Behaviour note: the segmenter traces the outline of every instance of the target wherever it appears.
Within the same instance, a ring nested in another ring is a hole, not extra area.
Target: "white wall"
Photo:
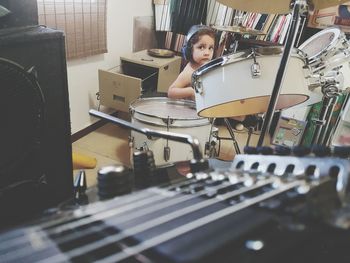
[[[88,112],[90,108],[97,109],[98,103],[95,95],[98,90],[98,69],[108,69],[119,65],[119,57],[124,54],[132,52],[133,42],[133,18],[136,16],[153,16],[152,5],[152,0],[108,0],[107,7],[107,41],[108,53],[101,55],[94,56],[83,59],[73,60],[67,62],[68,70],[68,81],[70,102],[71,120],[72,134],[87,127],[98,119],[89,116]]]

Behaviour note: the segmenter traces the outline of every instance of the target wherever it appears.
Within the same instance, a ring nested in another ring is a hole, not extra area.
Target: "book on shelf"
[[[255,26],[255,29],[258,30],[262,31],[264,25],[268,18],[268,15],[266,14],[261,14],[261,15],[258,21]]]
[[[291,14],[288,14],[286,17],[285,25],[283,27],[278,43],[282,45],[283,43],[284,45],[284,41],[290,25],[292,16]]]
[[[281,15],[279,19],[279,21],[277,25],[276,24],[276,29],[273,36],[272,37],[272,42],[277,43],[281,34],[282,29],[285,23],[286,16],[285,15]]]
[[[257,14],[253,22],[252,27],[254,29],[258,29],[256,28],[259,21],[262,15],[263,14]]]
[[[275,43],[280,45],[284,43],[288,29],[291,23],[291,14],[285,14],[287,15],[279,14],[264,14],[252,12],[235,12],[240,17],[233,17],[233,21],[241,21],[240,25],[247,28],[257,30],[262,32],[263,34],[254,37],[257,41],[265,41]],[[245,38],[252,38],[252,37],[247,35]]]
[[[274,19],[268,30],[267,34],[264,40],[266,41],[270,41],[271,43],[272,39],[272,36],[274,33],[276,29],[276,25],[277,25],[280,18],[280,15],[276,15],[274,18]]]
[[[268,33],[268,31],[272,23],[273,22],[276,15],[274,15],[270,14],[272,15],[267,15],[267,17],[261,29],[261,31],[265,34],[260,36],[259,35],[258,40],[265,40]]]

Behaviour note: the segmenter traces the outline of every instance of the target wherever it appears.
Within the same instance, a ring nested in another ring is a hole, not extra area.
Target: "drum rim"
[[[203,65],[193,72],[192,77],[192,84],[193,86],[197,86],[198,81],[202,75],[219,67],[223,66],[227,64],[236,63],[247,59],[251,59],[251,55],[252,53],[251,49],[246,49],[239,52],[226,55],[222,56],[211,61]],[[291,56],[302,60],[305,61],[304,59],[299,53],[297,48],[292,48],[292,51]],[[266,57],[281,56],[282,54],[283,53],[270,54],[266,54],[256,53],[256,57],[259,58]],[[263,47],[259,49],[263,49],[264,47]],[[272,48],[270,47],[265,47],[267,48]],[[276,49],[276,46],[272,46],[275,47]]]
[[[324,29],[315,34],[301,44],[298,48],[300,50],[306,54],[308,59],[311,60],[313,60],[321,55],[321,54],[330,49],[331,46],[332,48],[341,35],[341,33],[342,33],[340,29],[333,27],[330,28]],[[320,36],[330,32],[333,32],[335,36],[331,42],[327,45],[325,49],[323,49],[314,55],[309,57],[307,53],[303,51],[303,48],[309,44]]]
[[[169,129],[171,129],[176,128],[174,129],[181,128],[188,128],[201,127],[209,125],[211,125],[210,122],[207,117],[202,117],[200,116],[201,119],[196,119],[197,122],[198,120],[202,121],[202,122],[194,124],[192,122],[191,125],[187,125],[171,124],[169,125]],[[136,120],[139,122],[153,126],[158,127],[167,127],[167,123],[161,124],[150,121],[134,117],[132,118]],[[190,120],[188,119],[186,120],[182,120],[184,121],[188,121]],[[159,117],[158,119],[160,119]],[[172,132],[174,132],[173,130]],[[190,124],[189,122],[188,123]]]
[[[222,56],[212,60],[209,62],[203,65],[193,72],[192,77],[192,84],[198,78],[202,75],[211,70],[220,66],[222,66],[226,64],[235,57],[236,61],[240,61],[245,59],[251,52],[252,51],[247,49],[238,52]]]
[[[196,105],[194,101],[182,99],[172,99],[165,97],[153,97],[149,98],[139,98],[131,102],[129,106],[129,110],[131,114],[132,118],[136,112],[137,113],[141,115],[152,117],[159,119],[166,119],[161,117],[154,114],[147,113],[136,109],[137,103],[141,103],[141,101],[159,101],[165,104],[170,102],[170,104],[179,105],[189,105],[196,113]],[[192,121],[196,121],[204,119],[207,119],[204,117],[198,116],[198,113],[196,118],[191,117],[177,118],[168,118],[172,120],[187,121],[191,120]]]
[[[236,99],[238,100],[224,102],[217,104],[213,106],[208,106],[204,107],[198,111],[198,115],[203,117],[206,118],[222,118],[233,117],[235,116],[234,114],[233,116],[231,112],[229,115],[221,116],[202,116],[203,112],[204,111],[208,110],[208,109],[224,105],[230,103],[232,103],[240,101],[240,99]],[[284,93],[286,94],[281,94],[281,96],[286,96],[295,95],[302,96],[306,98],[305,100],[299,103],[286,108],[277,109],[275,110],[279,110],[288,109],[301,104],[304,103],[310,99],[310,96],[306,94],[298,94]],[[256,97],[245,98],[245,100],[248,99],[253,99],[260,98],[269,97],[269,95],[266,95],[262,96],[254,96]],[[253,113],[249,113],[245,115],[259,114],[265,112],[255,112]],[[235,115],[238,116],[241,116],[239,115]]]

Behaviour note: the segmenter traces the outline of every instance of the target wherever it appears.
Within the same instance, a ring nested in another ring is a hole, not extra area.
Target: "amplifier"
[[[9,198],[11,202],[6,202],[4,195],[0,193],[0,204],[5,203],[18,215],[26,216],[30,214],[23,211],[31,207],[53,206],[73,196],[73,178],[70,117],[64,36],[63,32],[41,26],[28,26],[26,27],[17,27],[0,30],[0,58],[13,62],[26,70],[33,68],[36,73],[36,80],[40,86],[44,99],[43,134],[40,144],[40,155],[39,159],[24,166],[15,182],[13,177],[7,185],[27,180],[29,174],[45,178],[45,184],[48,188],[48,195],[38,197],[39,201],[28,201],[38,193],[32,189],[29,194],[24,191],[14,194],[22,208],[13,205],[13,199]],[[21,138],[28,136],[25,124],[27,120],[21,118],[28,109],[21,102],[24,96],[18,93],[17,96],[3,97],[3,101],[11,99],[12,104],[6,108],[6,117],[12,122],[8,122],[3,118],[3,125],[9,130],[14,129],[7,137],[1,136],[1,145],[7,145],[20,140],[16,135],[22,133]],[[1,222],[7,217],[12,223],[16,218],[7,210],[2,210]],[[3,163],[7,154],[2,148],[0,164],[1,168],[8,165]],[[8,83],[7,76],[0,72],[1,83]],[[17,87],[0,86],[0,89],[14,89]],[[17,152],[24,151],[24,149],[17,149]],[[10,125],[16,123],[19,125]]]

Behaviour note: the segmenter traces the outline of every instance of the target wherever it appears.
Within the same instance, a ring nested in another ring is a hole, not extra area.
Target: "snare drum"
[[[327,28],[317,33],[308,39],[303,43],[299,46],[299,50],[303,52],[306,56],[306,60],[312,74],[326,72],[331,70],[339,66],[345,62],[349,61],[350,56],[349,43],[346,38],[345,34],[337,28]]]
[[[207,118],[198,117],[196,111],[194,102],[186,100],[174,100],[162,97],[150,98],[138,99],[130,104],[130,109],[132,121],[136,125],[154,130],[165,131],[184,134],[192,136],[199,140],[202,153],[204,153],[204,148],[210,137],[211,124]],[[193,159],[193,154],[190,145],[159,138],[148,138],[144,135],[140,133],[131,131],[131,139],[134,150],[143,150],[148,149],[153,151],[156,166],[164,166],[179,161],[183,161]]]
[[[199,68],[192,76],[192,83],[195,89],[197,111],[200,116],[207,117],[225,117],[256,114],[267,111],[268,105],[281,59],[283,49],[279,47],[266,47],[257,49],[255,55],[248,50],[232,54],[215,59]],[[304,70],[305,61],[303,57],[297,53],[297,49],[293,49],[287,65],[285,77],[280,91],[280,95],[277,103],[276,110],[287,108],[301,103],[307,100],[312,95],[307,86],[306,76],[310,74]]]

